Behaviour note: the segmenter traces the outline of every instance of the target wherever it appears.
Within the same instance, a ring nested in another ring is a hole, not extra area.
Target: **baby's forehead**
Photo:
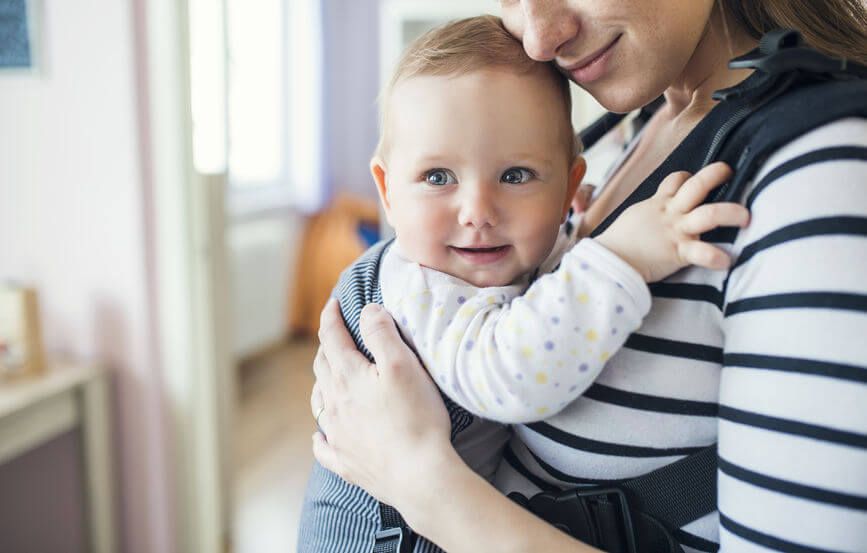
[[[537,138],[541,136],[545,142],[567,142],[566,146],[571,152],[573,137],[569,105],[556,81],[542,71],[516,71],[508,67],[490,67],[446,74],[424,73],[409,75],[394,83],[388,96],[384,98],[382,128],[384,142],[393,142],[409,133],[427,132],[431,135],[446,132],[460,132],[472,124],[511,133],[528,133]]]

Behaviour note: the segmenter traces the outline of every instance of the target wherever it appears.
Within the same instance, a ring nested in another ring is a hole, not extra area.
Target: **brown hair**
[[[790,28],[799,31],[809,45],[826,54],[841,58],[846,58],[867,66],[867,4],[862,0],[720,0],[727,11],[748,34],[757,39],[770,30],[781,28]]]
[[[389,83],[380,95],[380,141],[376,151],[379,156],[385,147],[387,126],[386,122],[389,98],[396,85],[402,81],[419,75],[457,76],[485,69],[504,69],[519,75],[543,75],[556,86],[563,100],[564,132],[570,157],[579,151],[571,121],[571,110],[572,106],[568,79],[558,71],[554,64],[536,61],[528,57],[521,43],[507,31],[499,17],[484,15],[450,22],[429,31],[414,41],[403,54]]]

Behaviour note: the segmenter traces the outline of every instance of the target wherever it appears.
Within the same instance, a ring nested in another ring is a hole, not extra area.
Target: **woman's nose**
[[[498,225],[498,211],[495,204],[495,191],[489,190],[484,186],[474,187],[459,197],[458,222],[461,226],[469,226],[477,228],[492,227]]]
[[[561,48],[575,37],[579,30],[579,24],[575,14],[570,11],[563,0],[521,0],[524,20],[522,42],[527,55],[536,61],[551,61],[560,53]]]

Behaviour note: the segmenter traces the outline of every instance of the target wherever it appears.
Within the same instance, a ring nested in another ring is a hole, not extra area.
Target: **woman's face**
[[[610,111],[625,112],[645,105],[660,95],[682,75],[707,27],[715,0],[502,0],[502,15],[506,28],[522,42],[529,56],[538,60],[554,60],[565,73]]]

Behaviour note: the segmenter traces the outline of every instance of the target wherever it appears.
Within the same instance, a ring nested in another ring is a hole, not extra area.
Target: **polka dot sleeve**
[[[386,254],[381,273],[384,303],[440,388],[452,399],[473,414],[504,423],[526,423],[550,417],[583,393],[597,377],[608,358],[622,346],[629,334],[638,327],[651,306],[647,285],[634,269],[593,240],[584,239],[564,255],[558,269],[537,279],[525,291],[522,286],[476,288],[458,279],[405,260],[394,249]]]

